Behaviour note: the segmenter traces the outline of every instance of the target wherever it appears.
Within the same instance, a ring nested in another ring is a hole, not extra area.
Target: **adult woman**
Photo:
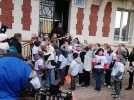
[[[128,72],[129,70],[129,84],[127,88],[125,89],[127,90],[131,90],[132,88],[133,81],[134,71],[134,64],[133,66],[134,58],[134,48],[133,48],[129,56],[129,61],[130,63],[129,68]]]

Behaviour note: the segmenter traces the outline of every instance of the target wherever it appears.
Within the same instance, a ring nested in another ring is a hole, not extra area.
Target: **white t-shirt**
[[[52,69],[56,67],[52,65],[51,64],[51,60],[55,60],[55,54],[53,52],[49,57],[48,59],[45,63],[45,64],[48,69]]]
[[[93,55],[92,57],[93,52],[92,51],[88,51],[85,56],[84,59],[84,69],[87,71],[91,71],[92,65],[92,61]]]
[[[120,62],[116,62],[112,70],[111,76],[115,76],[119,73],[117,72],[121,72],[124,73],[125,69],[125,65],[124,67],[123,63]],[[123,75],[123,74],[118,78],[121,79],[122,79]]]
[[[58,61],[62,62],[61,63],[60,69],[64,69],[62,68],[66,67],[67,63],[67,59],[61,54],[62,55],[56,56],[56,62]]]
[[[35,63],[35,70],[38,70],[36,71],[40,70],[40,66],[41,67],[43,68],[44,66],[44,62],[42,58],[38,59]]]
[[[107,60],[108,64],[111,64],[112,61],[114,56],[113,53],[109,54],[110,53],[105,52],[105,56]]]
[[[67,58],[68,64],[69,65],[70,65],[73,59],[73,54],[71,53],[69,53]]]
[[[32,52],[32,61],[35,61],[34,56],[34,55],[39,53],[40,47],[34,46],[33,45]]]
[[[71,62],[70,68],[70,72],[72,76],[77,76],[79,72],[80,68],[79,70],[80,66],[81,65],[74,60]]]
[[[96,63],[100,63],[100,65],[95,65],[94,68],[99,69],[104,69],[104,64],[108,63],[107,62],[107,60],[105,56],[100,56],[96,55],[95,57]]]
[[[55,50],[54,49],[52,45],[49,45],[47,48],[47,52],[44,53],[44,55],[46,55],[53,54]]]
[[[84,64],[82,63],[80,64],[79,65],[79,73],[83,73],[83,70],[84,66],[83,68]]]

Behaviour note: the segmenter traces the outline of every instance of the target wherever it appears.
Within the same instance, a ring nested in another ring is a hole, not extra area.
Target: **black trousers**
[[[105,82],[107,86],[110,85],[111,85],[111,73],[112,71],[108,69],[106,71],[105,78]]]
[[[76,77],[78,76],[71,76],[71,89],[74,90],[75,90],[76,86]]]
[[[132,88],[133,82],[134,72],[129,72],[129,88]]]
[[[84,85],[90,85],[90,72],[88,71],[84,70],[83,81]]]
[[[83,75],[83,73],[79,73],[79,84],[83,84],[84,73]]]

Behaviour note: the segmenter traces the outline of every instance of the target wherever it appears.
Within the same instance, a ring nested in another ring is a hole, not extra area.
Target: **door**
[[[67,31],[68,23],[69,7],[69,2],[66,0],[40,0],[40,21],[39,19],[40,23],[39,21],[40,25],[39,23],[40,31],[39,29],[40,35],[47,36],[49,35],[47,34],[50,34],[56,22],[61,22],[63,25],[63,29],[66,33]]]

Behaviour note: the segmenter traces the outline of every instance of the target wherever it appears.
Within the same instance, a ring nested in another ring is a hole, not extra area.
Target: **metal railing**
[[[36,92],[35,99],[36,100],[72,100],[72,93],[70,92],[59,92],[55,94],[51,93],[50,90],[49,90],[45,89],[47,90],[42,90],[37,93]],[[53,92],[54,92],[54,91],[53,90]]]
[[[25,42],[22,42],[22,53],[23,57],[27,59],[31,59],[31,42],[29,41]]]

